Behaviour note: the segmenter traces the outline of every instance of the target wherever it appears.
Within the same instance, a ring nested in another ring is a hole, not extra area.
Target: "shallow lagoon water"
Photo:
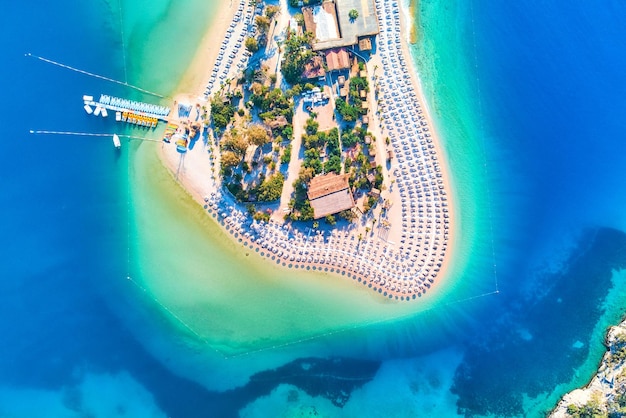
[[[112,132],[111,122],[86,117],[79,108],[81,94],[101,92],[138,97],[137,93],[24,58],[27,51],[117,78],[124,78],[119,8],[122,4],[128,80],[154,91],[172,91],[194,51],[193,44],[211,13],[209,6],[191,6],[182,11],[166,0],[148,5],[115,1],[72,7],[42,5],[33,12],[11,3],[4,17],[5,52],[12,64],[3,68],[4,115],[11,115],[4,142],[12,151],[3,154],[3,208],[2,320],[3,344],[1,413],[29,417],[23,398],[48,409],[51,416],[75,416],[88,412],[100,417],[131,410],[135,416],[189,416],[209,410],[225,415],[262,416],[264,411],[325,411],[329,415],[430,410],[452,417],[460,404],[467,413],[536,416],[553,404],[561,393],[588,380],[603,351],[599,342],[605,327],[623,314],[623,277],[619,252],[610,259],[604,256],[623,239],[621,232],[588,232],[604,226],[625,230],[623,168],[626,157],[620,113],[626,108],[620,70],[626,34],[616,17],[624,14],[623,5],[612,1],[601,9],[581,4],[493,4],[477,0],[468,3],[420,1],[419,40],[413,52],[450,159],[461,213],[461,242],[456,275],[421,305],[390,304],[331,276],[297,274],[265,266],[255,255],[243,256],[172,182],[157,163],[153,144],[126,144],[117,158],[107,141],[31,136],[28,129]],[[537,386],[513,385],[493,363],[504,328],[519,337],[507,349],[540,354],[524,363],[506,364],[508,376],[519,374],[521,381],[538,381]],[[555,356],[542,325],[569,327],[580,311],[589,315],[562,345],[575,353],[566,361],[541,363]],[[589,279],[597,282],[597,297],[582,304],[562,304],[563,296]],[[476,369],[504,389],[504,396],[474,383],[464,388],[464,370]],[[491,410],[467,400],[477,396],[503,400]],[[577,258],[588,256],[585,275],[570,271]],[[553,367],[556,380],[544,379],[534,366]],[[138,402],[130,406],[114,393],[135,392]],[[331,401],[341,388],[350,396],[340,407]],[[493,353],[476,351],[484,341],[493,344]],[[179,25],[186,27],[179,36],[168,36]],[[324,370],[323,378],[313,379],[310,371]],[[500,294],[479,297],[494,290],[496,281]],[[95,393],[95,383],[111,390]],[[381,318],[403,318],[371,324]],[[340,385],[350,377],[357,384]]]

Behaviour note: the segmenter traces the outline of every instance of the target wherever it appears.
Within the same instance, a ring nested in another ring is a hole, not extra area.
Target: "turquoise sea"
[[[81,108],[81,95],[103,93],[156,102],[157,98],[24,56],[28,52],[168,95],[175,91],[218,4],[191,0],[182,5],[171,0],[74,2],[7,3],[0,19],[3,42],[1,111],[4,129],[1,169],[0,358],[0,417],[45,417],[342,416],[542,416],[564,393],[589,381],[604,350],[601,340],[607,326],[621,319],[626,309],[626,151],[624,115],[626,111],[624,2],[610,0],[599,5],[581,1],[527,2],[420,0],[413,16],[418,38],[411,50],[452,169],[459,218],[453,267],[450,277],[433,294],[413,305],[384,301],[344,279],[268,267],[254,254],[241,252],[167,174],[156,157],[158,144],[125,141],[120,154],[115,153],[108,138],[28,134],[30,129],[143,135],[143,131],[120,131],[113,121],[88,117]]]

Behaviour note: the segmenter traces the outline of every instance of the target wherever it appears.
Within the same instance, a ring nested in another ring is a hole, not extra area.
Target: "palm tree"
[[[357,10],[355,9],[351,9],[348,14],[349,17],[351,21],[352,21],[356,20],[359,15]]]

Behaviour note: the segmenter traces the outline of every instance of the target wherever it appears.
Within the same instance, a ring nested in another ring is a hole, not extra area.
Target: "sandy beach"
[[[315,231],[310,228],[285,226],[274,216],[271,223],[253,231],[245,226],[245,205],[238,205],[231,196],[223,195],[219,182],[217,159],[211,159],[218,153],[213,145],[199,140],[186,154],[179,154],[173,144],[163,143],[159,148],[160,158],[176,179],[230,234],[244,248],[252,249],[267,257],[268,262],[290,268],[324,271],[349,277],[389,298],[400,300],[415,299],[431,291],[445,279],[453,255],[454,239],[448,240],[448,234],[455,238],[454,196],[447,159],[439,138],[409,52],[406,21],[400,10],[401,46],[399,53],[404,56],[419,107],[428,127],[440,169],[443,188],[452,199],[447,206],[445,224],[447,229],[444,235],[436,224],[433,231],[442,238],[443,248],[438,251],[428,249],[427,259],[418,260],[419,252],[409,258],[400,242],[409,238],[401,222],[414,221],[405,219],[400,203],[404,200],[394,174],[398,168],[397,159],[393,159],[387,168],[384,158],[391,147],[384,142],[384,138],[391,135],[380,118],[383,114],[374,98],[374,93],[370,92],[371,111],[369,129],[377,139],[378,157],[384,168],[384,183],[380,198],[394,203],[385,217],[391,221],[391,226],[384,232],[380,222],[370,222],[381,217],[381,205],[360,220],[339,231]],[[198,106],[205,105],[206,90],[212,70],[220,53],[220,44],[237,12],[238,4],[224,1],[213,23],[207,30],[190,67],[179,87],[176,102],[194,104],[189,119],[197,118]],[[384,66],[380,54],[373,54],[367,63],[370,85],[375,86]],[[417,282],[405,283],[405,274],[422,268],[426,271]],[[386,0],[381,3],[392,4]]]
[[[195,100],[201,96],[210,76],[211,71],[220,52],[220,43],[224,36],[237,11],[237,3],[231,0],[219,0],[220,6],[210,25],[207,26],[207,30],[204,34],[192,61],[177,89],[181,97],[193,95]]]

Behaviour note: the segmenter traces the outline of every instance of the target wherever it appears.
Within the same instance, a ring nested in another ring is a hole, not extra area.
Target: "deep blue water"
[[[315,396],[335,397],[367,383],[379,365],[367,363],[321,362],[308,375],[299,368],[301,380],[293,379],[293,365],[259,375],[249,387],[225,394],[210,393],[196,383],[175,376],[147,352],[109,305],[117,290],[110,283],[125,277],[127,266],[123,257],[110,257],[127,249],[126,184],[128,149],[114,155],[109,140],[29,135],[28,129],[109,132],[110,124],[84,117],[79,105],[82,94],[103,91],[120,94],[120,88],[24,57],[26,51],[120,78],[118,41],[102,30],[107,18],[93,13],[106,11],[102,5],[80,6],[65,0],[52,4],[7,4],[1,19],[3,65],[0,70],[3,96],[1,103],[4,151],[0,155],[1,246],[0,283],[0,416],[7,411],[21,417],[46,407],[44,416],[66,416],[87,411],[98,416],[112,416],[96,404],[83,385],[87,376],[111,375],[116,391],[100,395],[103,404],[118,405],[117,414],[156,416],[157,408],[172,416],[192,416],[207,411],[220,416],[233,415],[248,402],[271,391],[279,382],[288,382]],[[482,117],[494,208],[508,209],[495,214],[496,259],[499,263],[500,296],[480,301],[486,321],[465,340],[463,362],[455,372],[455,390],[464,413],[522,414],[520,392],[536,395],[570,379],[587,354],[590,336],[603,311],[598,306],[610,289],[610,268],[624,267],[624,239],[626,195],[625,169],[626,165],[626,85],[623,74],[626,63],[625,3],[613,0],[600,7],[589,2],[492,2],[473,0],[473,26],[469,15],[459,16],[459,25],[476,29],[477,68],[483,108]],[[126,399],[127,381],[118,376],[128,372],[147,395],[135,404]],[[574,340],[583,341],[585,348],[559,356]],[[555,274],[537,271],[554,260],[561,262]],[[346,377],[344,388],[334,379],[319,379],[320,373]],[[468,63],[474,54],[472,38],[465,38]],[[473,79],[469,89],[479,98]],[[567,332],[550,332],[562,326]],[[617,228],[597,232],[598,227]]]

